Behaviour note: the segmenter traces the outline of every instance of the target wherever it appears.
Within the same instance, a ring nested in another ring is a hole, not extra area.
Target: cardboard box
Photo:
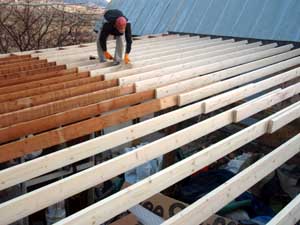
[[[142,202],[141,205],[166,220],[188,206],[188,204],[182,202],[169,197],[159,193]],[[232,220],[216,215],[212,215],[211,217],[202,223],[202,225],[238,225],[238,223]],[[130,214],[112,224],[115,225],[138,225],[140,224],[136,218],[132,215]],[[125,184],[123,187],[125,188],[129,184]]]

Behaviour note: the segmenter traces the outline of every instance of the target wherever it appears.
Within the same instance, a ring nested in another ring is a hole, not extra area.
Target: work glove
[[[112,60],[113,58],[109,52],[105,51],[104,54],[105,58],[109,60]]]
[[[130,63],[129,54],[126,53],[124,59],[125,64],[126,64]]]

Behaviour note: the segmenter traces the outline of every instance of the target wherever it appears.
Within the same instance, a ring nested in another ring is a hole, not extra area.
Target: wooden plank
[[[140,81],[147,80],[154,80],[159,77],[164,76],[171,75],[174,73],[180,72],[186,70],[196,68],[201,66],[210,64],[227,59],[230,57],[236,57],[261,51],[275,47],[271,45],[259,47],[260,43],[252,43],[254,44],[243,45],[239,47],[234,47],[229,49],[216,51],[214,52],[197,55],[199,56],[194,59],[192,58],[193,56],[186,58],[177,61],[174,61],[168,65],[155,70],[135,75],[129,76],[130,77],[119,78],[119,82],[121,85],[128,84]],[[138,82],[137,88],[140,89]]]
[[[297,195],[297,196],[274,217],[273,216],[272,220],[267,223],[267,225],[295,225],[300,219],[300,213],[299,215],[300,209],[300,194]]]
[[[151,42],[149,43],[147,42],[135,45],[135,47],[132,52],[131,54],[145,50],[151,46],[151,47],[159,49],[161,48],[164,49],[172,48],[176,46],[176,44],[189,43],[194,43],[197,41],[201,41],[199,37],[183,37],[185,38],[180,38],[172,40],[162,40],[158,42]],[[97,53],[97,49],[95,45],[90,47],[84,48],[84,52],[82,49],[73,49],[64,51],[59,54],[55,55],[47,53],[43,54],[39,54],[39,57],[43,59],[47,59],[50,61],[63,60],[76,59],[74,58],[79,57],[82,55],[88,56],[90,54]],[[115,42],[113,45],[109,45],[107,46],[109,50],[110,51],[114,51]],[[165,44],[168,43],[168,45]]]
[[[1,95],[0,93],[0,102],[9,101],[17,99],[26,97],[45,93],[66,88],[68,88],[78,86],[85,84],[97,82],[102,81],[102,77],[85,77],[87,78],[83,78],[65,82],[62,82],[50,85],[37,87],[25,90],[18,91],[10,93],[3,94]],[[113,80],[111,81],[115,83],[115,87],[117,84],[117,80]]]
[[[214,51],[219,49],[223,47],[236,46],[245,43],[247,43],[247,41],[241,42],[236,42],[235,43],[233,39],[229,39],[221,42],[217,42],[209,43],[204,45],[200,41],[198,45],[194,45],[191,47],[183,47],[180,49],[180,53],[172,51],[167,51],[166,53],[162,52],[159,52],[159,56],[155,57],[151,56],[147,59],[140,59],[140,56],[133,60],[135,61],[129,65],[123,65],[116,67],[112,67],[100,69],[94,68],[96,69],[93,69],[92,65],[90,66],[82,66],[78,68],[80,72],[81,71],[88,70],[90,67],[92,70],[98,70],[93,72],[94,74],[92,75],[112,73],[135,68],[148,65],[162,62],[162,61],[178,59],[196,53],[204,53],[208,51]],[[109,77],[113,78],[113,74],[108,75],[110,76],[107,75],[109,79]],[[116,74],[114,78],[118,78],[118,74]],[[94,73],[97,72],[97,74]]]
[[[101,130],[104,128],[111,126],[137,118],[141,117],[148,114],[159,111],[163,109],[171,107],[176,105],[176,98],[172,97],[167,98],[163,101],[159,100],[152,101],[139,105],[135,106],[109,114],[98,117],[93,118],[77,123],[44,133],[39,134],[22,140],[6,144],[0,146],[0,162],[4,162],[11,159],[16,158],[35,151],[52,146],[63,143],[67,141]]]
[[[34,61],[38,60],[38,57],[34,58],[32,58],[29,56],[25,58],[24,58],[9,60],[0,62],[0,66],[3,67],[1,66],[14,65],[17,63],[20,63]]]
[[[96,116],[98,116],[103,113],[123,107],[140,103],[147,100],[153,99],[154,95],[153,91],[148,91],[146,92],[133,94],[119,97],[104,101],[94,104],[65,111],[61,113],[55,114],[37,119],[33,120],[28,120],[27,122],[17,123],[11,126],[1,129],[0,130],[0,143],[2,143],[17,139],[17,138],[31,134],[41,133],[41,132],[53,129],[65,125],[80,121]]]
[[[236,56],[235,58],[225,59],[219,62],[212,62],[208,65],[204,65],[172,74],[165,75],[160,77],[150,79],[134,83],[137,91],[141,91],[150,88],[160,87],[169,84],[184,80],[217,71],[250,62],[255,60],[260,59],[277,54],[290,50],[291,46],[289,46],[284,46],[277,48],[265,50],[263,52],[262,46],[261,48],[262,52],[258,52],[259,50],[253,53],[249,53],[254,50],[252,49],[244,51],[244,55]],[[248,54],[245,52],[248,51]]]
[[[284,90],[280,89],[264,97],[258,99],[250,104],[242,105],[244,106],[239,107],[233,112],[234,122],[239,122],[244,119],[245,119],[250,111],[253,115],[261,111],[263,107],[264,109],[283,101],[284,100],[289,98],[300,93],[300,83],[299,83],[289,87],[284,89]],[[289,119],[293,120],[296,118],[290,117],[289,118]],[[272,119],[270,123],[272,123]]]
[[[22,62],[11,63],[7,63],[0,65],[0,72],[3,71],[13,69],[18,69],[20,68],[22,70],[27,67],[30,66],[39,64],[43,63],[47,63],[47,60],[39,60],[38,57],[33,57],[35,58],[29,58],[28,60],[20,61]]]
[[[19,78],[11,79],[5,81],[1,81],[0,86],[1,87],[12,85],[14,85],[28,82],[33,81],[45,79],[56,75],[58,76],[61,72],[59,71],[63,71],[67,68],[63,65],[59,65],[61,66],[52,66],[43,68],[43,71],[49,71],[47,72],[39,73],[24,76]],[[24,72],[20,72],[20,74],[28,74],[26,73],[30,74],[30,71],[23,71]],[[40,69],[37,70],[40,71]]]
[[[271,116],[263,120],[199,152],[178,163],[163,170],[103,200],[98,202],[71,216],[58,222],[59,225],[73,224],[75,220],[77,224],[100,224],[144,200],[159,192],[208,165],[227,155],[235,150],[266,133],[266,126],[269,120],[273,117]],[[163,139],[171,137],[170,142],[162,143],[155,147],[154,143],[159,143],[162,139],[125,154],[133,154],[130,163],[137,161],[147,161],[153,158],[149,156],[155,151],[163,151],[162,153],[158,153],[155,157],[165,153],[166,149],[175,149],[202,136],[202,134],[211,129],[211,126],[226,125],[225,119],[229,123],[233,117],[227,111],[217,115],[218,119],[211,120],[211,118],[168,136]],[[132,167],[123,168],[129,164],[124,156],[110,160],[114,163],[114,169],[119,164],[121,169],[128,170]],[[149,151],[144,156],[139,152],[144,149]],[[204,126],[203,123],[210,120],[211,122]],[[108,166],[108,162],[102,164],[102,167]],[[104,174],[107,177],[107,168]],[[99,168],[101,164],[94,167]],[[99,175],[100,170],[96,171]]]
[[[213,111],[217,108],[225,106],[255,94],[262,91],[267,90],[278,85],[293,79],[300,77],[300,68],[297,68],[281,74],[264,80],[256,83],[249,84],[231,91],[221,94],[204,101],[204,109],[205,113],[208,113]]]
[[[46,67],[50,65],[55,65],[55,63],[48,63],[45,59],[44,61],[40,60],[39,63],[33,64],[35,65],[22,66],[17,68],[13,68],[5,69],[0,70],[0,76],[1,80],[8,79],[10,74],[16,73],[22,71],[32,70],[35,69],[42,68]]]
[[[86,84],[84,84],[79,86],[67,88],[60,90],[45,93],[34,96],[31,96],[10,101],[2,102],[0,106],[0,113],[6,113],[15,111],[44,104],[48,103],[77,96],[87,94],[92,92],[96,92],[102,90],[114,87],[117,85],[117,82],[112,80],[113,81],[103,81]]]
[[[179,105],[185,105],[190,103],[207,97],[221,92],[229,89],[235,87],[235,83],[230,83],[235,79],[231,79],[227,81],[218,82],[215,84],[205,87],[201,88],[185,93],[179,95]],[[248,73],[244,74],[243,77],[249,77],[253,76],[259,78],[260,76],[258,73],[261,71],[265,71],[262,74],[262,78],[264,73],[269,74],[270,73],[266,73],[269,69],[271,73],[275,68],[274,72],[279,71],[285,68],[292,67],[298,65],[300,57],[294,58],[296,59],[291,59],[285,62],[281,62],[272,66],[271,66]],[[202,77],[208,77],[208,76],[213,78],[223,80],[221,79],[229,78],[240,73],[246,72],[244,68],[248,68],[247,64],[221,71],[204,76]],[[163,86],[161,91],[157,97],[166,95],[168,90],[173,91],[169,88],[163,89]],[[249,70],[255,69],[251,66],[257,63],[261,64],[261,60],[250,63],[252,64],[249,68]],[[190,79],[196,82],[200,82],[204,78],[198,77],[200,78]],[[239,82],[237,77],[237,85],[245,83],[246,82]],[[263,59],[263,61],[268,60],[269,58]],[[288,54],[292,52],[290,52],[283,54]],[[278,56],[272,56],[271,58]],[[270,59],[270,64],[272,61]],[[289,55],[292,56],[294,55]]]
[[[153,52],[155,53],[149,54],[150,53],[144,54],[135,58],[133,58],[134,62],[137,61],[142,61],[144,60],[156,58],[158,55],[163,56],[167,55],[174,54],[178,53],[178,47],[176,48],[171,50],[165,51]],[[183,46],[181,46],[184,50],[185,52],[188,48],[190,50],[196,48],[198,48],[202,46],[203,48],[205,47],[214,46],[219,44],[223,42],[222,41],[216,40],[210,40],[212,41],[201,42],[190,45],[183,44]],[[91,75],[93,76],[102,75],[103,73],[102,69],[100,70],[96,70],[98,69],[91,71]],[[117,77],[115,76],[112,77],[108,79],[114,79]],[[138,73],[138,71],[135,71],[135,73]],[[120,70],[119,72],[121,72]]]
[[[51,171],[97,154],[112,148],[131,141],[140,137],[145,136],[154,132],[201,114],[202,104],[197,103],[187,107],[179,109],[145,121],[130,126],[105,135],[69,148],[32,160],[4,170],[0,171],[0,190],[22,182]],[[70,115],[74,116],[74,112]],[[142,93],[138,93],[137,95]]]
[[[89,78],[89,74],[88,72],[74,73],[72,70],[74,69],[67,69],[69,70],[64,70],[63,74],[61,76],[43,79],[41,80],[30,81],[23,83],[21,83],[5,87],[0,87],[0,91],[1,95],[13,92],[40,87],[59,83],[64,82],[85,78]]]
[[[28,55],[18,56],[9,54],[2,58],[0,58],[0,62],[9,62],[17,60],[22,59],[30,58],[32,56]]]
[[[112,98],[128,94],[133,93],[134,89],[132,85],[128,85],[130,86],[115,87],[86,94],[66,99],[60,100],[42,105],[29,108],[14,112],[3,114],[0,115],[0,127],[4,127],[6,123],[14,124],[21,121],[26,121],[43,117],[69,110],[73,108],[85,106],[90,104],[94,104],[100,101],[103,101]]]
[[[268,133],[273,133],[275,132],[282,127],[283,127],[284,124],[287,124],[291,122],[300,117],[300,102],[298,102],[298,104],[291,109],[274,118],[270,120],[268,128]],[[298,85],[298,93],[300,90],[300,85]]]
[[[223,42],[218,42],[217,45],[213,45],[213,47],[219,46],[218,50],[214,48],[211,52],[209,49],[212,45],[199,44],[199,46],[185,48],[193,52],[183,52],[179,54],[177,50],[175,57],[159,57],[158,59],[151,57],[149,61],[149,59],[140,61],[141,60],[137,58],[137,66],[130,69],[115,72],[104,74],[104,79],[108,79],[119,78],[134,75],[136,74],[149,72],[171,66],[177,65],[181,63],[189,63],[187,62],[203,59],[206,57],[211,57],[217,55],[219,51],[221,55],[223,51],[224,52],[229,52],[228,48],[234,49],[235,47],[239,47],[246,48],[245,43],[235,43],[236,45],[219,45]],[[138,64],[140,62],[142,62],[146,61],[146,62],[142,64]],[[160,56],[165,56],[161,53],[159,53]],[[238,49],[234,50],[238,52]],[[173,54],[175,52],[170,52]],[[201,46],[201,50],[199,49]]]
[[[173,217],[163,223],[163,225],[174,224],[197,224],[203,222],[214,213],[221,209],[245,191],[247,190],[279,167],[298,153],[300,152],[300,133],[282,145],[235,176],[223,184],[180,212]]]
[[[300,49],[296,49],[285,53],[273,56],[256,61],[244,64],[231,68],[212,73],[204,76],[208,77],[208,76],[217,81],[233,77],[240,74],[245,73],[258,69],[262,67],[268,66],[300,55]],[[190,91],[196,88],[200,88],[202,86],[202,82],[203,76],[199,77],[177,82],[176,83],[157,88],[156,91],[156,98],[160,98],[185,92]],[[183,101],[187,101],[188,104],[189,97],[197,99],[197,93],[192,93],[181,94],[181,104],[184,104]]]
[[[232,109],[213,117],[180,131],[140,148],[104,163],[96,166],[92,169],[81,172],[80,173],[63,180],[44,187],[21,197],[8,202],[2,207],[0,205],[0,212],[1,212],[11,209],[17,210],[18,213],[15,212],[7,217],[5,221],[12,221],[17,219],[16,214],[21,218],[33,212],[39,208],[43,208],[56,202],[60,199],[64,199],[82,191],[82,189],[86,189],[117,175],[123,171],[126,171],[158,156],[199,138],[204,135],[222,127],[232,122]],[[225,146],[227,151],[228,146],[231,146],[237,143],[237,138],[231,138]],[[171,177],[168,173],[168,179],[163,180],[163,183],[169,185],[169,178],[173,179],[182,173],[174,173]],[[266,124],[270,118],[266,118],[263,122],[259,122],[264,133],[266,129]],[[44,195],[44,192],[52,194],[51,198],[47,199],[38,197]],[[29,205],[26,211],[22,210],[21,211],[22,205]],[[211,150],[211,152],[220,153],[226,155],[225,151],[215,151]],[[245,134],[255,139],[248,130]],[[255,133],[260,130],[257,126],[253,129]],[[127,207],[131,207],[125,204],[118,204],[118,206]],[[113,164],[115,169],[116,171],[111,171],[111,164]],[[139,192],[139,195],[143,194],[147,194],[150,192]],[[136,201],[136,198],[129,198],[129,201]],[[135,132],[132,130],[129,134],[134,136]],[[105,145],[111,143],[111,141],[105,141]],[[98,144],[94,143],[95,147],[103,146]],[[211,154],[204,154],[210,159]],[[35,201],[36,204],[30,204],[31,201]],[[145,186],[148,186],[149,181],[148,179]],[[105,138],[107,136],[103,136],[97,139]],[[242,140],[248,140],[243,137]],[[203,154],[203,151],[197,154]],[[193,163],[191,164],[194,166],[197,164]],[[145,128],[141,125],[141,129]],[[163,144],[164,148],[160,148]],[[9,218],[13,215],[13,219]],[[192,170],[192,173],[196,170]]]

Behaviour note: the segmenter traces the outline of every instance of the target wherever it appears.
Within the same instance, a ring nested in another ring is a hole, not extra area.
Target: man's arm
[[[104,52],[107,51],[107,39],[109,35],[108,28],[109,24],[104,24],[103,26],[99,37],[100,41],[100,45],[101,47]]]
[[[126,46],[126,54],[129,54],[131,50],[132,42],[132,37],[131,28],[131,24],[129,23],[128,22],[126,28],[125,32]]]

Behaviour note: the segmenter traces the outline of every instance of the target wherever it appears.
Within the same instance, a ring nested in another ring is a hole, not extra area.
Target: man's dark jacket
[[[110,35],[119,36],[123,35],[123,33],[121,33],[116,29],[114,25],[116,21],[117,18],[122,16],[126,18],[128,22],[128,20],[123,14],[120,10],[108,10],[104,15],[104,17],[107,22],[103,24],[103,26],[100,35],[100,44],[103,51],[107,51],[107,44],[106,44],[108,36]],[[126,53],[130,53],[131,49],[132,42],[131,25],[129,21],[126,26],[125,32],[126,48]]]

